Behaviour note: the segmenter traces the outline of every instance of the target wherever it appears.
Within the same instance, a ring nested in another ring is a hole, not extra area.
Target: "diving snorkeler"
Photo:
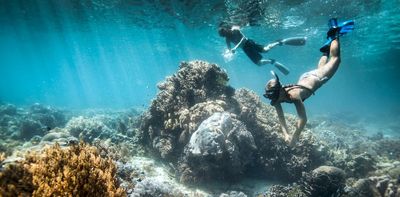
[[[271,100],[271,104],[275,107],[285,140],[292,146],[296,143],[299,138],[299,136],[307,121],[306,111],[303,102],[308,98],[334,75],[338,68],[341,60],[340,55],[340,51],[339,36],[343,35],[348,32],[352,31],[354,27],[354,21],[347,21],[338,25],[336,19],[330,19],[329,24],[330,28],[327,34],[328,41],[320,50],[323,54],[318,63],[317,69],[304,73],[300,78],[297,84],[293,84],[282,86],[277,75],[272,70],[271,72],[275,78],[268,81],[266,85],[264,97],[265,97]],[[282,102],[292,103],[295,105],[298,116],[298,120],[295,131],[292,137],[288,134],[288,130],[281,104]]]
[[[261,66],[267,64],[272,64],[284,74],[286,75],[290,72],[289,69],[279,62],[273,59],[264,59],[260,53],[265,53],[277,46],[288,45],[299,46],[304,45],[306,41],[306,37],[296,37],[278,40],[277,41],[264,46],[256,43],[252,40],[247,38],[240,30],[240,26],[220,25],[218,32],[221,37],[225,37],[227,46],[228,48],[228,52],[235,53],[237,48],[241,47],[246,54],[251,60],[254,64]],[[234,43],[235,45],[232,49],[231,47],[231,43]]]

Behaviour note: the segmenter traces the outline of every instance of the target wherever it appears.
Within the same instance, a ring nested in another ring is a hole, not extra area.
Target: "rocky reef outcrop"
[[[202,175],[210,176],[209,172],[215,172],[219,174],[211,174],[218,177],[229,176],[234,177],[241,174],[246,170],[246,166],[252,163],[254,159],[253,153],[257,150],[252,134],[246,129],[244,124],[235,118],[235,115],[226,112],[220,113],[219,112],[212,115],[200,124],[199,128],[192,134],[190,139],[184,150],[180,168],[179,170],[182,172],[181,179],[182,182],[193,182],[196,180],[184,180],[185,178],[194,177],[197,179],[203,179]]]
[[[65,112],[61,110],[48,106],[46,106],[36,103],[31,106],[26,110],[19,109],[15,106],[11,104],[0,105],[0,134],[7,136],[11,136],[15,139],[29,140],[35,136],[41,136],[45,135],[48,131],[56,127],[60,127],[64,126],[67,120]]]
[[[228,85],[228,77],[225,71],[215,64],[199,61],[182,62],[177,73],[169,77],[163,82],[158,85],[160,91],[143,117],[141,127],[140,141],[151,151],[165,160],[177,164],[176,173],[180,175],[180,181],[188,183],[194,183],[208,180],[237,178],[245,173],[252,171],[257,174],[261,174],[266,177],[271,177],[276,175],[290,179],[296,179],[303,171],[307,171],[320,164],[324,159],[318,144],[312,137],[300,140],[300,148],[290,148],[281,136],[279,124],[273,108],[264,104],[255,93],[245,89],[236,90]],[[288,121],[295,121],[290,117]]]

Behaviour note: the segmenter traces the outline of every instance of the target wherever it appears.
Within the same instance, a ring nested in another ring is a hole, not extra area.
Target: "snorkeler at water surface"
[[[307,117],[305,107],[303,102],[312,95],[335,74],[341,61],[340,54],[339,36],[343,35],[348,32],[352,31],[354,27],[354,20],[346,21],[338,25],[336,19],[330,19],[329,24],[330,28],[327,33],[327,38],[328,40],[320,50],[323,54],[319,61],[316,69],[305,73],[301,76],[297,84],[281,85],[279,78],[273,71],[270,72],[274,75],[274,79],[269,80],[266,85],[264,97],[270,99],[272,104],[275,108],[277,112],[282,131],[286,141],[292,146],[296,143],[307,121]],[[296,127],[296,129],[292,137],[288,134],[288,129],[281,104],[284,102],[294,104],[299,118]]]
[[[278,40],[274,42],[264,46],[256,43],[252,40],[246,37],[240,30],[240,26],[234,26],[221,24],[219,28],[218,32],[221,37],[225,37],[226,41],[226,44],[228,48],[228,53],[235,53],[236,49],[240,47],[251,60],[254,64],[261,66],[267,64],[272,64],[284,74],[286,75],[290,72],[289,69],[279,62],[273,59],[263,59],[261,53],[265,53],[277,46],[288,45],[299,46],[304,45],[306,41],[306,37],[296,37]],[[235,45],[232,49],[231,47],[231,43],[234,43]]]

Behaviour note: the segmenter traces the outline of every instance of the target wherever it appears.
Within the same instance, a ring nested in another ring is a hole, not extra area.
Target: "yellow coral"
[[[107,159],[101,158],[96,148],[82,143],[78,145],[74,145],[67,148],[62,148],[57,144],[52,147],[47,148],[41,153],[31,153],[26,156],[25,161],[17,166],[22,172],[19,177],[12,180],[23,180],[26,185],[30,182],[32,189],[32,196],[126,196],[125,192],[117,186],[115,175],[116,175],[116,168],[113,162],[110,158]],[[18,181],[11,182],[0,181],[0,188],[11,186],[11,190],[15,186]],[[1,189],[0,194],[5,196],[14,194],[10,189],[6,190]],[[8,180],[11,176],[10,175],[1,177],[3,173],[0,173],[0,179]],[[29,189],[31,187],[25,187]]]
[[[25,169],[23,164],[19,163],[18,164],[14,164],[6,165],[0,172],[0,196],[30,196],[34,189],[32,183],[31,176],[27,170]]]

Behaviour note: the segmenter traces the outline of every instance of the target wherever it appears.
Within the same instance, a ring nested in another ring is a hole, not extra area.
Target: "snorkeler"
[[[231,53],[235,53],[237,48],[241,47],[246,54],[251,60],[254,63],[260,66],[267,64],[272,64],[284,74],[286,75],[289,73],[289,69],[279,62],[273,59],[264,59],[260,53],[265,53],[277,46],[288,45],[299,46],[304,45],[306,41],[306,37],[296,37],[278,40],[277,41],[264,46],[256,43],[252,40],[247,38],[240,30],[239,26],[233,26],[221,24],[218,31],[220,36],[226,38],[226,42],[228,49],[226,54]],[[232,49],[231,47],[231,43],[234,43],[235,45]]]
[[[346,32],[341,30],[345,24],[337,25],[337,19],[330,19],[329,24],[330,28],[327,34],[328,42],[320,50],[323,54],[319,61],[316,69],[305,73],[301,76],[297,84],[281,85],[279,78],[272,70],[271,72],[275,78],[270,80],[266,84],[264,97],[270,99],[272,104],[275,108],[277,112],[282,131],[286,141],[292,146],[296,143],[307,121],[307,117],[305,107],[303,102],[308,98],[334,75],[338,68],[341,60],[340,55],[340,51],[339,36],[351,31],[354,27],[354,20],[350,23],[346,23]],[[282,102],[291,103],[295,105],[299,120],[298,120],[295,131],[292,137],[288,134],[288,129],[281,104]]]

